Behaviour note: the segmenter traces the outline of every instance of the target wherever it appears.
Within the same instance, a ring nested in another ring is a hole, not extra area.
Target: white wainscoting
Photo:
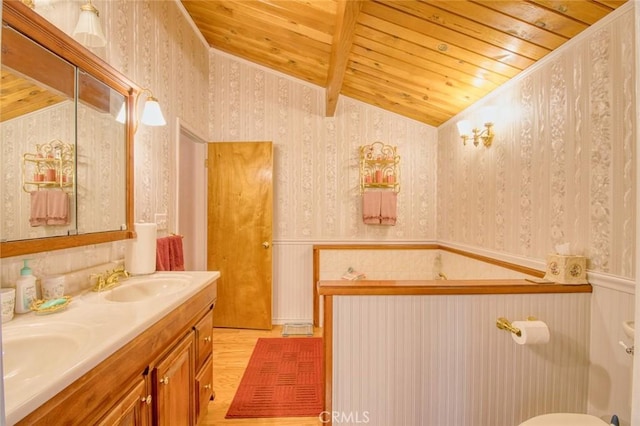
[[[313,243],[305,242],[273,242],[273,324],[296,323],[311,323],[313,318],[313,295],[312,291],[313,269]]]
[[[333,411],[341,413],[359,413],[361,418],[366,414],[370,425],[402,425],[513,426],[530,417],[544,412],[586,412],[589,374],[589,334],[590,294],[568,294],[437,296],[334,296]],[[516,345],[508,332],[495,328],[496,317],[504,316],[512,320],[525,319],[529,314],[547,322],[551,332],[551,340],[547,345],[531,346]]]

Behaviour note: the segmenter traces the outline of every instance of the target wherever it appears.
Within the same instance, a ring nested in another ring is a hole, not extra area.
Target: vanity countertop
[[[14,424],[89,371],[208,285],[219,278],[220,273],[216,271],[187,271],[183,272],[159,272],[149,275],[129,278],[113,289],[98,293],[88,291],[74,297],[66,310],[48,315],[24,314],[15,316],[13,320],[2,325],[5,407],[7,425]],[[136,301],[137,297],[121,292],[119,301],[108,300],[117,294],[117,290],[143,282],[160,286],[167,284],[173,280],[189,283],[175,290]]]

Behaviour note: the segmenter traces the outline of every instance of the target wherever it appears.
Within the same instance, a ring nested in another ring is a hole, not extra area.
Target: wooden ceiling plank
[[[558,12],[584,23],[591,25],[598,21],[612,11],[612,9],[605,5],[589,1],[553,0],[528,0],[532,2]]]
[[[387,85],[392,84],[412,92],[426,101],[436,103],[444,110],[457,111],[461,108],[471,105],[476,99],[463,90],[452,90],[445,92],[429,86],[429,82],[404,79],[404,78],[393,75],[381,75],[377,69],[372,68],[366,64],[354,62],[350,62],[347,75],[351,78],[356,78],[351,76],[367,77],[380,82],[394,82]],[[349,86],[351,79],[349,82],[345,82],[345,87]]]
[[[401,36],[393,36],[386,32],[379,31],[364,25],[359,25],[356,29],[356,35],[392,46],[396,46],[400,49],[411,53],[447,67],[457,68],[473,75],[482,76],[484,75],[497,76],[491,80],[497,82],[503,79],[508,79],[519,74],[521,70],[491,59],[454,47],[449,49],[445,52],[441,52],[422,45],[425,38],[416,33],[412,35],[410,31],[394,31]]]
[[[466,1],[429,1],[428,3],[418,2],[389,2],[394,7],[451,30],[460,32],[469,36],[533,59],[540,59],[556,48],[566,42],[568,38],[542,30],[538,27],[512,18],[478,4]]]
[[[359,40],[354,46],[354,52],[368,57],[369,50],[373,54],[381,54],[400,62],[406,62],[407,65],[417,70],[420,68],[440,75],[445,79],[452,79],[485,90],[492,90],[499,86],[499,84],[487,79],[488,78],[469,74],[460,70],[456,67],[449,67],[408,52],[403,51],[376,42],[372,40]],[[398,66],[402,67],[404,65],[400,64]]]
[[[335,33],[334,24],[336,20],[335,17],[337,12],[335,0],[319,0],[309,1],[273,0],[247,1],[243,0],[242,3],[245,7],[249,7],[274,17],[285,19],[294,23],[310,28],[314,28],[322,32],[330,35]]]
[[[458,92],[464,93],[465,98],[471,101],[476,101],[486,94],[484,92],[478,91],[462,84],[456,85],[450,85],[441,83],[429,76],[424,74],[416,74],[409,71],[384,64],[366,57],[355,57],[353,55],[348,67],[357,69],[363,66],[371,70],[372,75],[376,72],[381,73],[381,79],[388,75],[388,78],[400,79],[422,87],[425,94],[435,98],[439,95],[440,99],[453,97],[453,93]]]
[[[273,31],[274,26],[280,32],[291,32],[306,37],[306,38],[330,45],[332,41],[332,34],[324,32],[312,27],[307,27],[296,22],[290,21],[282,17],[264,13],[264,11],[253,7],[259,5],[259,2],[251,1],[226,2],[224,6],[232,12],[233,19],[242,22],[246,22],[245,25],[258,33]]]
[[[360,62],[365,61],[370,64],[376,64],[374,66],[383,70],[397,69],[400,75],[409,75],[422,78],[428,78],[434,87],[439,87],[446,91],[451,90],[448,88],[460,87],[465,86],[467,92],[475,94],[480,97],[487,93],[487,89],[475,87],[471,82],[457,80],[420,67],[411,63],[397,60],[393,58],[377,52],[367,51],[355,45],[352,50],[352,61],[357,54]],[[497,87],[493,85],[490,89]]]
[[[410,29],[404,27],[400,24],[388,22],[379,18],[367,15],[368,16],[361,15],[360,24],[384,33],[388,34],[392,37],[396,37],[419,45],[441,54],[449,56],[457,60],[467,62],[500,74],[500,70],[508,69],[510,73],[516,74],[536,62],[527,59],[525,63],[520,66],[515,66],[502,61],[479,54],[465,47],[460,47],[456,45],[445,43],[446,48],[442,48],[443,40],[432,37],[428,34]],[[510,52],[505,55],[511,56]]]
[[[534,63],[535,59],[525,57],[513,52],[490,44],[483,41],[431,23],[427,21],[418,19],[412,16],[381,4],[368,2],[362,12],[363,18],[369,16],[392,23],[401,28],[406,28],[412,30],[430,38],[437,40],[434,49],[443,44],[447,46],[453,45],[477,52],[486,57],[495,59],[501,57],[500,61],[522,69],[526,68]]]
[[[206,34],[211,47],[216,47],[216,43],[221,38],[226,40],[237,39],[237,43],[246,41],[268,52],[278,49],[283,54],[290,54],[294,56],[307,57],[321,63],[326,63],[330,50],[330,46],[313,42],[306,42],[309,40],[301,40],[297,37],[293,36],[289,33],[272,34],[268,36],[256,38],[254,32],[241,27],[240,28],[207,26],[203,30],[203,35]]]
[[[626,3],[629,0],[592,0],[612,9],[616,9]]]
[[[511,17],[536,26],[546,31],[558,34],[568,38],[571,38],[588,28],[588,25],[565,16],[559,13],[529,2],[521,1],[506,1],[500,0],[490,1],[482,0],[481,4],[486,7]]]
[[[345,83],[350,87],[358,87],[365,82],[372,91],[381,91],[391,93],[390,97],[401,100],[406,100],[412,105],[423,106],[439,112],[446,116],[450,115],[459,109],[459,104],[455,102],[450,102],[448,98],[441,100],[432,98],[422,92],[421,88],[414,85],[406,84],[402,80],[380,78],[380,76],[370,73],[365,70],[356,70],[351,67],[345,77]]]
[[[266,31],[256,32],[254,25],[249,25],[245,22],[228,19],[223,22],[217,19],[211,19],[208,23],[200,24],[200,30],[212,47],[216,47],[210,34],[226,34],[225,37],[231,38],[240,37],[246,40],[250,39],[263,44],[265,49],[270,49],[273,42],[287,47],[283,52],[295,54],[302,51],[306,55],[313,55],[322,56],[325,61],[327,60],[331,50],[331,46],[308,38],[299,34],[277,28]]]
[[[272,52],[268,52],[261,50],[259,45],[250,40],[240,41],[236,39],[231,39],[216,43],[215,48],[263,66],[270,68],[299,79],[324,87],[326,83],[326,75],[323,68],[320,64],[305,63],[302,56],[300,61],[294,59],[289,55],[283,55],[276,51]]]
[[[396,102],[393,102],[381,96],[372,95],[366,91],[354,89],[349,89],[344,92],[345,95],[365,103],[376,106],[380,108],[429,125],[436,127],[443,122],[430,116],[429,111],[425,111],[407,108]]]
[[[325,115],[328,117],[334,117],[338,99],[345,73],[350,51],[351,51],[356,24],[363,2],[359,0],[339,0],[339,4],[336,19],[336,30],[333,41],[330,61],[328,70],[327,85],[325,93]]]

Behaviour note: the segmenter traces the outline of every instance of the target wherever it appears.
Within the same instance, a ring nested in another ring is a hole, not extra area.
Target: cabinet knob
[[[208,343],[212,341],[212,337],[210,336],[206,336],[203,338],[204,342]]]
[[[161,378],[159,382],[162,384],[168,385],[169,381],[169,377],[167,376],[163,376],[165,377]]]
[[[141,398],[141,402],[146,403],[148,405],[150,405],[152,401],[152,396],[150,395],[146,396],[148,397],[143,397]]]
[[[204,384],[204,389],[209,390],[210,390],[212,389],[212,385],[210,384],[206,384],[205,386]]]
[[[270,247],[270,243],[266,241],[262,243],[262,246],[266,249],[268,249]]]

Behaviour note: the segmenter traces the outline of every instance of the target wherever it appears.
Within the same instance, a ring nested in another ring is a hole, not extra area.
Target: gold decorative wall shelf
[[[375,142],[371,144],[360,146],[359,150],[360,162],[360,189],[361,193],[370,188],[385,189],[389,189],[398,192],[400,191],[399,170],[399,164],[400,158],[397,152],[397,147],[385,144],[381,142]]]
[[[36,144],[36,153],[25,153],[23,156],[22,179],[24,191],[29,193],[43,189],[48,189],[59,188],[66,191],[72,192],[75,178],[75,153],[74,146],[56,139],[44,144]]]

